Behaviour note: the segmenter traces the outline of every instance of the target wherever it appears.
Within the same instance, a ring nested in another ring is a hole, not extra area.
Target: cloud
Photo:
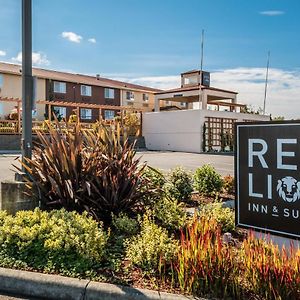
[[[96,43],[96,39],[94,38],[90,38],[87,40],[91,43]]]
[[[292,118],[300,118],[300,71],[269,68],[269,78],[267,94],[266,108],[266,112],[275,116],[283,116],[287,119]],[[253,106],[256,109],[263,107],[264,92],[266,68],[247,68],[243,67],[234,69],[218,70],[211,73],[211,86],[236,91],[239,93],[237,98],[237,102]],[[171,76],[125,78],[119,78],[119,79],[138,84],[165,89],[180,87],[180,76]]]
[[[42,65],[46,65],[46,66],[50,65],[50,61],[47,59],[47,55],[40,52],[33,52],[32,55],[32,61],[33,65],[41,66]],[[19,63],[22,63],[22,52],[19,52],[16,57],[13,57],[12,60]]]
[[[258,12],[262,15],[271,16],[276,16],[285,14],[285,12],[284,11],[276,10],[268,10],[266,11],[262,11]]]
[[[64,38],[72,42],[79,43],[81,42],[82,38],[83,37],[73,32],[63,32],[62,31],[61,36]]]
[[[0,56],[6,56],[6,52],[2,50],[0,50]]]

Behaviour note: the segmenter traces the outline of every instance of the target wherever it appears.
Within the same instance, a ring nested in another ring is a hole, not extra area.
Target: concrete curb
[[[16,294],[20,296],[41,298],[42,299],[65,300],[65,299],[72,300],[112,300],[116,299],[127,300],[144,300],[148,299],[153,300],[169,300],[192,299],[200,299],[181,295],[177,295],[163,292],[159,293],[160,292],[144,289],[137,289],[129,287],[103,283],[94,282],[87,280],[80,280],[80,279],[64,277],[59,275],[51,275],[39,273],[0,268],[0,292],[11,294]]]

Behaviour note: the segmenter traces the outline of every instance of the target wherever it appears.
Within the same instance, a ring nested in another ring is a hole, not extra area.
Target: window
[[[54,111],[57,117],[60,118],[66,118],[66,107],[61,107],[55,106],[54,109]]]
[[[184,84],[187,85],[198,84],[198,76],[189,76],[191,77],[186,77],[184,80]]]
[[[92,109],[87,109],[84,108],[80,109],[80,118],[84,120],[91,120],[92,118]]]
[[[181,107],[186,107],[186,103],[184,102],[180,102]]]
[[[171,105],[171,101],[167,101],[165,102],[167,106],[170,106]]]
[[[133,101],[134,99],[134,92],[128,91],[126,93],[126,99],[130,101]]]
[[[60,82],[54,81],[54,92],[57,93],[66,93],[66,83],[64,82]]]
[[[143,94],[143,100],[144,102],[148,102],[149,99],[149,95],[147,94]]]
[[[110,120],[114,119],[115,115],[115,112],[112,110],[105,110],[104,112],[104,116],[105,120]]]
[[[108,99],[112,99],[116,98],[114,96],[114,89],[109,88],[105,88],[105,98]]]
[[[92,91],[91,86],[83,85],[81,85],[81,95],[84,96],[90,96],[92,95]]]

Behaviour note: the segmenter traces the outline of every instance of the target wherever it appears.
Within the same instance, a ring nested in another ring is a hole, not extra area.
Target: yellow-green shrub
[[[181,228],[185,225],[187,218],[186,212],[184,210],[184,203],[180,202],[180,204],[176,199],[172,199],[165,197],[159,200],[155,205],[153,210],[154,214],[154,216],[158,219],[162,226],[168,229],[169,230],[176,230]]]
[[[129,217],[125,214],[123,213],[121,213],[117,216],[113,216],[112,220],[112,224],[115,229],[119,234],[128,235],[133,235],[137,233],[139,229],[139,225],[137,220],[134,219]]]
[[[220,227],[223,233],[224,232],[231,232],[235,230],[235,225],[234,212],[229,208],[224,208],[222,202],[213,202],[215,203],[210,203],[202,205],[200,208],[200,216],[205,216],[214,218]]]
[[[139,267],[143,270],[148,271],[157,271],[160,261],[167,263],[171,261],[175,254],[177,250],[177,243],[174,239],[169,237],[166,229],[162,228],[155,224],[152,218],[146,213],[141,221],[141,230],[140,234],[130,239],[125,242],[126,246],[126,257],[130,260],[131,264]]]
[[[13,267],[20,265],[25,268],[31,268],[48,272],[59,272],[66,275],[71,275],[86,274],[94,266],[101,263],[105,255],[105,247],[109,236],[103,231],[101,223],[96,222],[85,213],[81,215],[75,212],[68,212],[64,210],[55,210],[48,212],[37,209],[33,211],[20,211],[15,216],[0,214],[0,242],[1,246],[0,255],[0,265],[4,266]]]

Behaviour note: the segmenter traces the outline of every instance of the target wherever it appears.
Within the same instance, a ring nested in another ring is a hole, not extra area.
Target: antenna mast
[[[203,101],[202,96],[202,79],[203,63],[204,47],[204,29],[202,29],[201,42],[201,57],[200,70],[199,91],[199,110],[201,109],[202,101]]]
[[[266,72],[265,85],[264,97],[263,108],[263,113],[265,116],[266,102],[267,95],[268,79],[269,68],[270,56],[270,51],[268,51],[267,66]]]

